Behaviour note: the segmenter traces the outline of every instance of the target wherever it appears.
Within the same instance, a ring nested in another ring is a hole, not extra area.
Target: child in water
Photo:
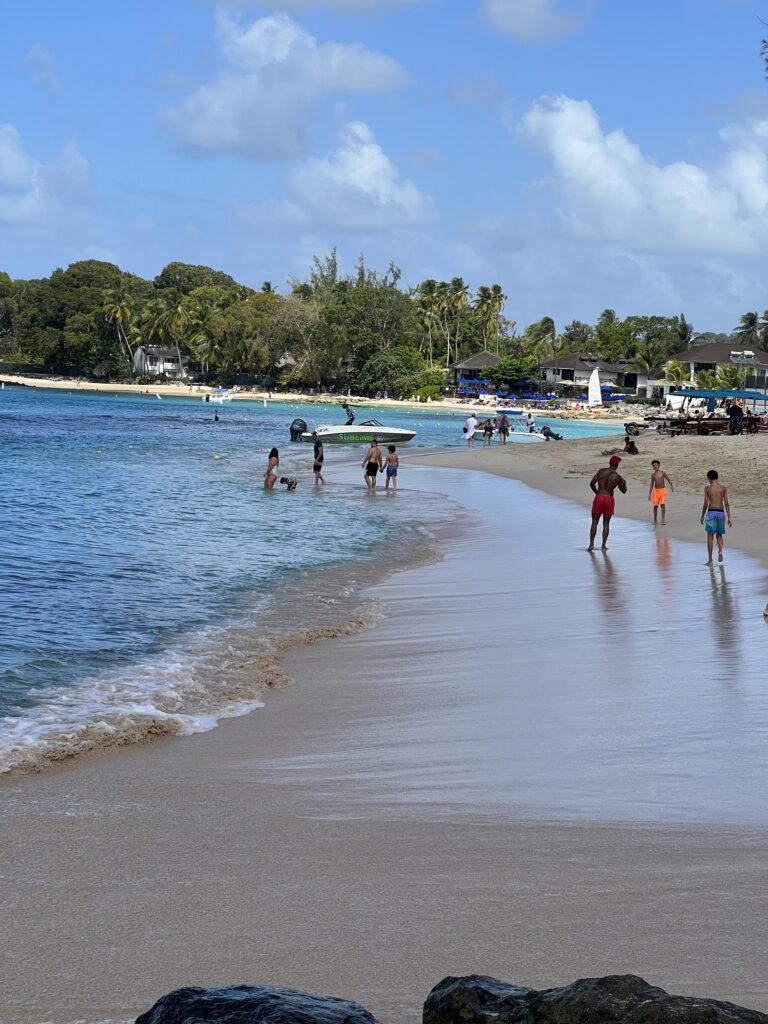
[[[392,487],[394,493],[397,489],[397,476],[399,464],[399,459],[396,452],[396,447],[390,444],[387,449],[388,453],[385,460],[386,480],[385,491],[389,492],[390,482],[392,482]]]

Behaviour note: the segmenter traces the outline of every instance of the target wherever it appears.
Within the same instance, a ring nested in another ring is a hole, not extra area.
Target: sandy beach
[[[438,402],[423,403],[406,400],[372,398],[364,396],[347,396],[331,393],[309,395],[303,392],[280,391],[231,390],[233,401],[269,401],[306,404],[331,403],[347,400],[354,405],[411,410],[448,411],[468,415],[472,411],[494,416],[496,400],[475,404],[447,398]],[[217,390],[212,387],[174,383],[145,385],[125,383],[112,383],[64,378],[33,377],[15,374],[0,374],[0,382],[41,389],[90,391],[111,394],[158,394],[162,396],[183,398],[200,397]],[[576,409],[546,410],[546,418],[585,419],[602,421],[640,419],[648,410],[644,407],[618,409],[607,406],[598,412],[592,413]]]
[[[294,651],[283,662],[295,685],[268,697],[265,709],[199,736],[126,749],[0,784],[5,855],[1,898],[14,915],[3,953],[1,1015],[8,1023],[129,1020],[167,990],[186,984],[273,983],[359,999],[386,1024],[417,1020],[426,991],[444,975],[479,972],[541,987],[583,976],[631,971],[674,991],[713,996],[768,1010],[763,961],[766,813],[762,787],[765,710],[762,681],[764,570],[734,549],[725,570],[704,570],[700,527],[684,540],[696,494],[680,486],[665,534],[631,518],[617,523],[610,556],[584,554],[586,519],[579,506],[601,442],[588,442],[407,458],[397,501],[419,501],[413,486],[459,498],[473,517],[444,547],[443,561],[397,574],[368,592],[380,610],[375,630]],[[707,440],[707,452],[665,440],[652,450],[684,485],[715,454],[733,476],[734,534],[745,551],[758,546],[757,486],[748,500],[734,456],[757,460],[762,439]],[[623,513],[648,519],[642,488],[652,439],[642,440]],[[459,471],[415,470],[424,461],[450,463]],[[537,483],[534,491],[505,476]]]

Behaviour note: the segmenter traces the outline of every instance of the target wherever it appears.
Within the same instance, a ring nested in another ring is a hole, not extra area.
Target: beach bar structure
[[[484,379],[484,372],[498,365],[501,361],[500,357],[488,351],[482,351],[471,356],[465,360],[452,366],[454,374],[454,388],[463,389],[468,392],[478,391],[489,383]]]

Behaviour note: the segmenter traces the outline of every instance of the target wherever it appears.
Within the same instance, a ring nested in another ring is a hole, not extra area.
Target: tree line
[[[606,308],[593,325],[574,320],[559,330],[548,315],[518,331],[516,322],[505,315],[507,296],[499,284],[479,285],[474,292],[460,276],[447,281],[425,280],[415,287],[403,286],[400,269],[392,262],[384,273],[368,267],[361,256],[353,273],[341,274],[335,250],[325,257],[315,257],[305,279],[290,281],[286,292],[278,292],[269,281],[253,290],[223,272],[208,267],[172,262],[150,281],[124,271],[114,264],[92,260],[80,261],[39,280],[15,280],[0,271],[0,364],[36,368],[41,372],[115,380],[137,379],[135,358],[138,347],[157,346],[172,351],[191,378],[225,384],[237,381],[302,388],[349,387],[359,393],[387,392],[392,396],[439,397],[446,383],[446,369],[480,351],[488,350],[500,356],[501,364],[486,375],[499,385],[536,377],[539,363],[573,352],[588,353],[609,362],[626,362],[649,374],[660,373],[674,353],[693,344],[720,339],[759,348],[768,345],[768,314],[744,313],[733,335],[696,334],[686,317],[630,316],[622,319]]]

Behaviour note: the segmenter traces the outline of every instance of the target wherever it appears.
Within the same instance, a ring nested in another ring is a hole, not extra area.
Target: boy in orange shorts
[[[653,524],[657,525],[658,511],[661,507],[662,526],[666,525],[666,501],[667,495],[666,484],[669,484],[670,491],[674,492],[674,488],[671,480],[666,473],[661,469],[659,460],[652,460],[652,472],[648,500],[652,502],[653,508]]]

